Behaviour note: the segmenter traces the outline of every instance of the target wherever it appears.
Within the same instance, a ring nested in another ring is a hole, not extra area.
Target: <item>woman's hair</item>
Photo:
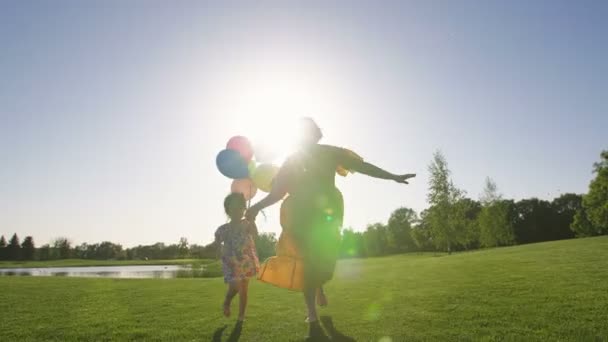
[[[234,192],[230,194],[224,199],[224,208],[227,215],[231,203],[235,202],[233,201],[238,201],[244,208],[246,205],[246,200],[243,194]]]
[[[299,134],[301,142],[308,143],[317,143],[323,136],[322,132],[320,128],[312,118],[308,117],[304,117],[299,120]]]

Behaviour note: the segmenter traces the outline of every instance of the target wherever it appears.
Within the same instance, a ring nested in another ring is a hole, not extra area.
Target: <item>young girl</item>
[[[232,299],[239,293],[239,313],[238,322],[244,321],[247,300],[248,286],[249,278],[255,277],[259,269],[259,263],[255,248],[254,237],[257,236],[257,229],[254,223],[248,221],[243,218],[246,208],[246,200],[242,193],[232,193],[225,198],[224,203],[224,207],[226,214],[230,217],[230,222],[219,227],[215,234],[215,240],[218,245],[222,243],[221,253],[224,281],[228,284],[228,288],[223,306],[223,312],[226,317],[230,317],[230,307]]]

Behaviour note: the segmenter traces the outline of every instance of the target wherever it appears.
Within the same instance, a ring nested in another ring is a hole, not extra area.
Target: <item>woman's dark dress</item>
[[[283,203],[282,212],[284,216],[283,229],[288,230],[293,237],[298,253],[302,258],[303,262],[304,284],[310,287],[319,287],[332,278],[334,272],[340,245],[340,230],[343,222],[344,208],[342,195],[335,185],[336,170],[340,167],[350,170],[355,169],[363,161],[358,156],[348,150],[332,146],[316,144],[305,148],[290,156],[281,168],[275,180],[275,185],[288,192],[289,196]]]

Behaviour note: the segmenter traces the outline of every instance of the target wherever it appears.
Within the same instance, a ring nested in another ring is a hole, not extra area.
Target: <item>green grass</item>
[[[204,264],[212,262],[214,260],[200,259],[183,259],[161,260],[96,260],[74,259],[65,259],[63,260],[39,261],[0,261],[0,268],[34,268],[57,267],[72,267],[95,266],[116,266],[139,265],[179,265]]]
[[[405,255],[374,259],[342,261],[335,279],[326,287],[331,305],[321,313],[332,317],[337,330],[359,341],[608,341],[608,237],[600,237],[529,245],[456,254],[451,256]],[[210,341],[216,332],[225,342],[232,329],[233,321],[222,318],[220,309],[225,287],[221,279],[164,279],[125,280],[64,278],[0,277],[0,335],[4,341],[41,340],[86,340],[90,341],[121,340]],[[251,285],[248,318],[239,341],[301,341],[306,332],[301,294],[255,282]]]

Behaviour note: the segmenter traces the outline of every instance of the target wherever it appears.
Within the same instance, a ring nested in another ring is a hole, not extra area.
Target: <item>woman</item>
[[[351,151],[333,146],[317,144],[322,137],[322,131],[311,118],[301,119],[302,133],[298,150],[290,156],[282,166],[274,181],[272,190],[265,198],[251,207],[246,214],[247,218],[254,221],[259,211],[276,203],[289,194],[283,205],[287,222],[283,225],[288,228],[303,263],[303,292],[308,311],[308,319],[310,323],[309,336],[314,337],[323,335],[317,316],[315,301],[317,289],[321,289],[324,284],[332,278],[337,260],[340,242],[340,229],[342,225],[344,208],[342,195],[335,185],[336,170],[344,169],[364,174],[376,178],[393,180],[399,183],[408,184],[407,180],[416,174],[395,175],[366,162]]]

